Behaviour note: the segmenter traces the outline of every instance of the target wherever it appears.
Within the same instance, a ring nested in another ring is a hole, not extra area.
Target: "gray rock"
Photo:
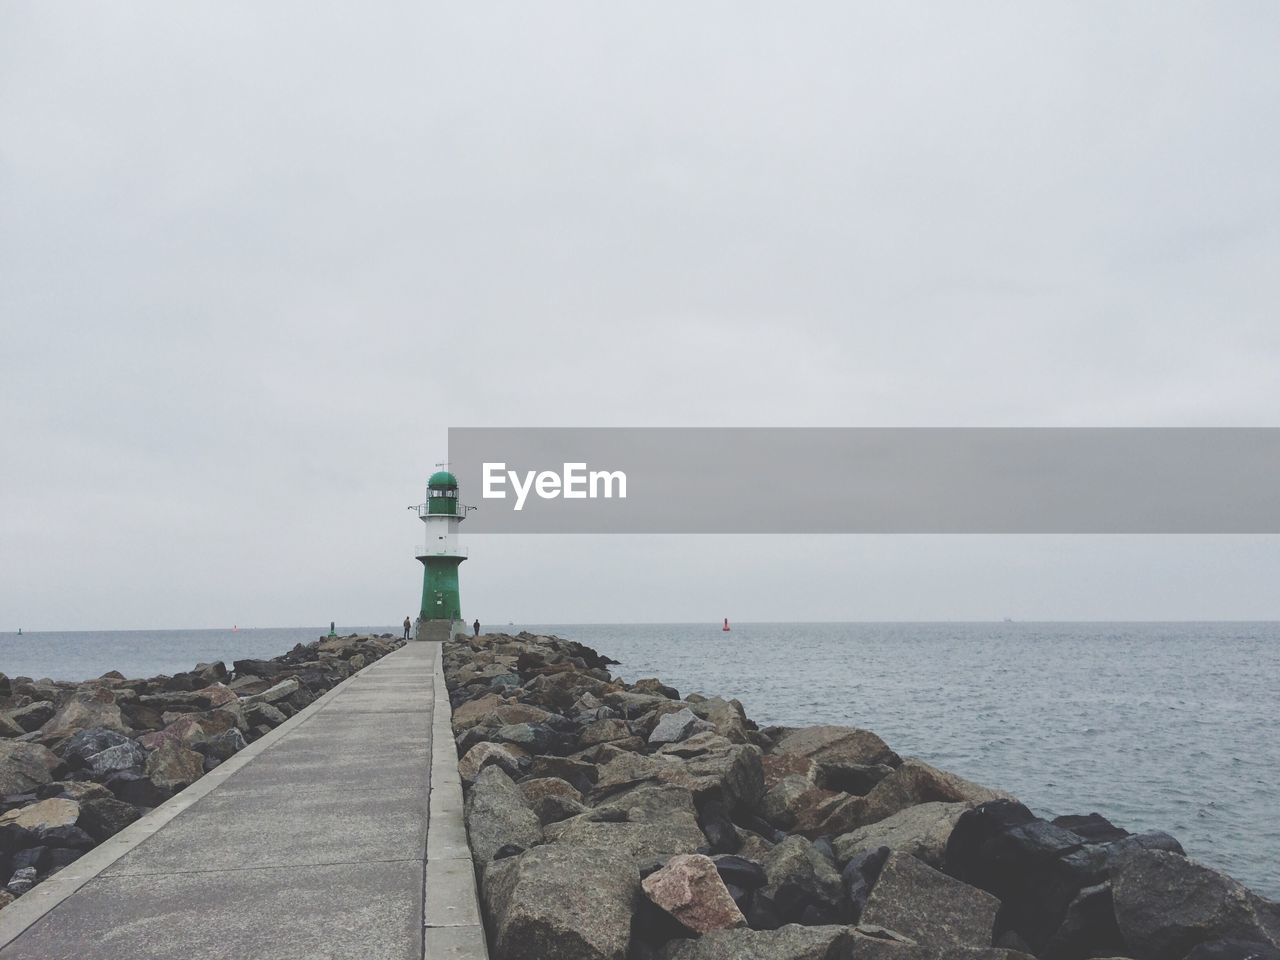
[[[244,710],[245,722],[250,727],[261,725],[274,727],[284,722],[287,718],[279,708],[270,703],[253,703],[246,706]]]
[[[146,753],[136,741],[129,740],[86,757],[86,765],[95,777],[104,777],[114,772],[133,769],[141,770],[146,760]]]
[[[37,701],[9,712],[9,716],[23,731],[30,732],[37,730],[56,713],[54,702],[47,701]]]
[[[242,698],[242,703],[246,706],[263,703],[274,704],[288,699],[299,692],[301,685],[296,678],[291,677],[272,686],[265,691]]]
[[[613,849],[639,860],[662,858],[675,854],[696,852],[708,843],[699,826],[692,796],[687,788],[668,786],[645,785],[626,792],[583,814],[546,827],[547,838],[563,844]]]
[[[802,757],[821,763],[869,765],[880,764],[897,766],[901,759],[873,732],[858,728],[830,725],[787,729],[775,744],[771,753]]]
[[[967,802],[929,802],[909,807],[873,824],[859,828],[835,839],[835,849],[839,863],[846,863],[858,853],[884,846],[914,856],[933,867],[941,869],[945,856],[946,844],[958,818],[973,805]]]
[[[8,882],[6,888],[11,894],[20,895],[29,891],[35,886],[38,878],[38,872],[36,866],[27,866],[15,870]]]
[[[800,922],[826,924],[848,922],[851,911],[840,875],[821,853],[806,838],[792,835],[770,850],[762,863],[769,883],[758,894],[782,923]]]
[[[687,738],[700,721],[693,711],[686,707],[678,711],[662,716],[648,738],[648,743],[656,745],[679,742]]]
[[[775,930],[758,930],[736,929],[714,931],[694,940],[675,940],[664,945],[658,952],[659,960],[845,960],[852,937],[850,928],[843,926],[810,926],[788,925]]]
[[[482,898],[491,938],[493,960],[625,960],[631,940],[632,915],[640,894],[639,874],[633,861],[616,850],[550,844],[492,863],[485,872],[482,884]]]
[[[1118,859],[1113,868],[1111,884],[1116,921],[1123,936],[1136,957],[1149,959],[1181,957],[1198,944],[1213,940],[1236,939],[1280,946],[1280,905],[1257,896],[1232,878],[1179,855],[1161,850],[1135,850]]]
[[[41,745],[10,740],[0,740],[0,795],[21,794],[31,792],[35,787],[52,781],[54,771],[61,762],[55,754]]]
[[[140,817],[139,811],[133,805],[111,798],[96,797],[80,802],[80,816],[76,823],[98,842],[102,842]]]
[[[474,859],[483,868],[490,863],[501,848],[513,844],[525,850],[543,841],[543,831],[537,816],[530,808],[520,790],[507,774],[497,765],[489,765],[482,770],[468,793],[465,804],[465,819]]]
[[[898,932],[928,947],[942,948],[963,947],[991,947],[995,920],[1001,902],[994,896],[947,876],[908,854],[891,852],[881,871],[862,915],[863,922],[878,925]]]

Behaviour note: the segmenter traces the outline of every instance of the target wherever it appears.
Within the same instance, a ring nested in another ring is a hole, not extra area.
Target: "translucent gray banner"
[[[1280,429],[1270,428],[450,428],[449,456],[463,502],[478,508],[468,514],[466,533],[1275,533],[1280,532]]]

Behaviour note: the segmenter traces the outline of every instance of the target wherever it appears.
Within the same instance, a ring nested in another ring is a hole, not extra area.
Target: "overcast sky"
[[[1273,2],[1081,4],[614,3],[4,2],[0,11],[0,630],[398,622],[419,603],[418,521],[405,511],[444,452],[447,426],[620,425],[1280,425],[1280,9]],[[1280,617],[1280,542],[1275,538],[661,537],[474,537],[462,577],[463,614],[498,621]]]

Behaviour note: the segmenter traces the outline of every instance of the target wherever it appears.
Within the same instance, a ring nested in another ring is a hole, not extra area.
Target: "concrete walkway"
[[[472,869],[462,818],[462,800],[438,643],[410,643],[360,672],[165,804],[0,912],[0,960],[201,960],[205,958],[415,960],[451,957],[486,960]]]

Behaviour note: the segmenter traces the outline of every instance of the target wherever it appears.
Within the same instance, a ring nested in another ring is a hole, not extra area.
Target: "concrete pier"
[[[233,957],[257,960],[413,960],[447,958],[487,960],[462,812],[462,797],[438,643],[411,643],[361,671],[148,815],[75,862],[0,913],[0,960],[197,960]]]

